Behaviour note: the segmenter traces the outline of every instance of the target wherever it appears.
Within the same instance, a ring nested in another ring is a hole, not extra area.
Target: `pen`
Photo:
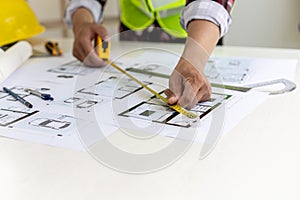
[[[51,101],[55,99],[49,94],[42,93],[38,91],[30,89],[25,89],[26,92],[30,92],[29,93],[39,97],[43,99],[44,100],[49,100]]]
[[[5,87],[3,87],[3,90],[10,95],[15,99],[17,100],[29,108],[32,108],[33,106],[33,105],[20,96],[9,89]]]

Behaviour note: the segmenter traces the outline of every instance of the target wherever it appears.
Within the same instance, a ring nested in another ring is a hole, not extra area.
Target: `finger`
[[[97,67],[104,66],[104,61],[97,55],[96,51],[92,46],[92,42],[88,40],[85,40],[84,44],[81,45],[82,49],[81,54],[82,57],[84,57],[84,64],[91,67]]]
[[[96,51],[91,51],[93,52],[90,52],[88,56],[84,59],[84,64],[91,67],[101,67],[105,65],[104,61],[100,58],[98,56],[95,52]]]
[[[211,90],[206,89],[208,88],[203,87],[202,88],[201,87],[199,91],[198,91],[196,99],[197,101],[196,103],[210,100],[211,98]]]
[[[83,55],[86,57],[90,56],[88,55],[90,54],[94,52],[95,52],[93,47],[92,44],[92,40],[87,39],[83,39],[85,40],[82,40],[80,45],[82,50]]]
[[[184,79],[182,75],[175,69],[172,73],[169,80],[169,88],[173,95],[178,99],[181,95],[183,91],[183,81]]]
[[[178,99],[178,97],[176,97],[176,96],[170,89],[166,89],[164,92],[166,95],[168,100],[168,104],[172,105],[177,103]]]
[[[193,107],[197,102],[197,98],[196,98],[199,88],[200,90],[199,86],[196,85],[198,84],[194,84],[188,79],[187,79],[184,84],[184,89],[182,95],[179,99],[178,102],[181,106],[189,109]]]
[[[97,24],[93,24],[86,27],[86,31],[81,31],[83,32],[77,39],[77,43],[78,47],[81,47],[81,49],[84,55],[86,56],[93,51],[94,51],[94,48],[92,44],[95,39],[97,35],[101,35],[99,36],[103,38],[101,39],[107,39],[108,37],[108,33],[106,29],[101,25]]]
[[[73,50],[73,54],[78,60],[82,61],[85,65],[93,67],[96,67],[103,66],[103,62],[102,59],[99,58],[92,47],[91,42],[88,40],[83,40],[86,42],[82,42],[82,44],[76,46]]]
[[[73,45],[73,52],[72,52],[74,57],[75,57],[82,62],[83,62],[87,55],[88,54],[85,54],[82,47],[81,46],[82,42],[83,44],[85,43],[80,41],[83,39],[79,39],[75,38]]]
[[[74,47],[73,50],[72,54],[74,54],[72,55],[80,61],[83,62],[85,58],[85,56],[84,56],[82,51],[78,50],[78,48]]]

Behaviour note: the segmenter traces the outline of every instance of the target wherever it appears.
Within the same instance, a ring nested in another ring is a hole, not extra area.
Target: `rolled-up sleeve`
[[[201,19],[210,21],[220,27],[220,37],[223,37],[224,35],[228,30],[229,26],[231,23],[231,17],[229,12],[231,8],[232,6],[233,0],[229,1],[225,4],[224,5],[216,1],[210,0],[197,0],[190,2],[183,10],[181,14],[181,24],[183,28],[187,29],[187,26],[190,21],[196,19]],[[229,8],[230,5],[230,9]]]
[[[95,22],[99,22],[102,21],[102,6],[98,1],[94,0],[70,0],[68,4],[65,12],[64,19],[65,23],[67,23],[69,27],[72,27],[72,16],[73,14],[78,8],[83,7],[89,10],[92,14]]]

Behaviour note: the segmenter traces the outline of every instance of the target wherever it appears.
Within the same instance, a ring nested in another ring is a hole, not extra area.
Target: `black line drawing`
[[[47,70],[48,72],[55,73],[63,74],[68,75],[79,75],[83,76],[88,74],[94,72],[96,69],[85,67],[84,67],[82,63],[76,60],[74,60],[69,62],[68,62],[61,65]]]
[[[98,98],[95,100],[89,99],[89,97],[85,96],[73,96],[75,97],[71,97],[63,101],[63,103],[72,105],[73,104],[75,108],[83,109],[90,108],[96,105],[96,104],[100,104],[100,103],[104,102],[104,99]]]
[[[76,97],[71,97],[69,98],[65,100],[64,99],[64,103],[68,103],[69,104],[74,103],[80,100],[82,98]]]
[[[170,125],[188,128],[194,124],[199,120],[195,119],[192,119],[185,117],[172,109],[154,96],[147,101],[142,102],[138,104],[119,114],[119,116],[126,117],[131,117],[150,121]],[[227,99],[231,98],[231,95],[213,93],[210,101],[202,102],[199,103],[194,107],[190,110],[198,113],[200,120],[209,113],[221,105]],[[163,92],[159,93],[163,95]]]
[[[104,80],[102,80],[95,84],[89,87],[79,90],[78,93],[89,95],[107,97],[111,97],[115,99],[122,99],[130,95],[131,95],[140,90],[144,88],[143,87],[139,85],[134,81],[128,78],[124,78],[120,79],[118,77],[114,76],[110,76],[110,77]],[[145,82],[144,81],[145,85],[149,85],[153,83],[147,82]]]
[[[38,118],[31,121],[29,123],[30,125],[39,127],[48,128],[56,130],[60,130],[69,127],[71,124],[71,122],[65,121],[61,121],[54,119],[42,118]]]
[[[245,59],[223,58],[213,57],[209,59],[209,60],[206,64],[205,68],[204,69],[204,73],[209,80],[213,82],[220,81],[222,81],[234,83],[242,83],[249,76],[250,70],[251,62],[249,59]]]
[[[97,104],[98,102],[99,104],[99,102],[91,100],[87,100],[75,106],[78,108],[89,108]]]
[[[31,112],[19,109],[19,108],[12,107],[10,108],[1,108],[0,111],[0,126],[4,126],[3,127],[10,125],[14,125],[13,124],[22,120],[26,118],[39,112],[40,111],[31,111]]]

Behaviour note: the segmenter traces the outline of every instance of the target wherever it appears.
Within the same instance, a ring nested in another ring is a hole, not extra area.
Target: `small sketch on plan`
[[[71,122],[65,121],[61,121],[54,119],[42,118],[38,118],[31,121],[30,120],[29,125],[40,127],[54,129],[54,130],[58,130],[63,129],[71,125]]]
[[[75,106],[78,108],[89,108],[97,104],[99,102],[91,100],[87,100]]]
[[[0,108],[0,126],[8,126],[13,124],[30,116],[38,112],[39,111],[31,111],[28,109],[27,108],[23,109],[16,107],[9,107],[7,108]]]
[[[19,122],[19,123],[15,124],[14,128],[23,129],[27,129],[33,131],[42,131],[46,136],[46,133],[53,134],[61,134],[57,136],[62,136],[63,133],[69,131],[75,123],[75,118],[71,116],[58,114],[54,114],[43,112],[38,112],[38,113],[26,119]]]
[[[213,82],[217,82],[221,81],[233,83],[240,83],[244,82],[249,75],[250,71],[250,67],[251,63],[250,59],[243,59],[225,58],[213,57],[209,59],[209,60],[206,64],[205,68],[204,69],[204,73],[209,80]]]
[[[122,99],[142,89],[143,87],[137,84],[134,80],[126,78],[119,79],[119,78],[115,76],[111,76],[105,80],[102,80],[95,84],[89,87],[81,89],[76,93],[86,94],[95,96],[108,97],[118,99]],[[148,82],[144,82],[145,85],[149,85],[152,83]]]
[[[80,95],[76,96],[70,97],[66,99],[62,102],[60,102],[64,105],[70,105],[74,108],[83,109],[87,109],[92,107],[98,104],[100,104],[106,102],[104,99],[98,97],[94,99],[91,98],[87,95]]]
[[[95,71],[96,69],[94,68],[86,67],[80,62],[76,60],[74,60],[69,62],[68,62],[59,66],[49,69],[48,72],[56,73],[60,74],[75,75],[83,75],[83,76],[91,73]]]
[[[147,101],[142,102],[138,104],[119,114],[119,116],[136,118],[139,119],[146,120],[154,122],[183,127],[189,127],[196,123],[199,119],[192,119],[185,117],[172,109],[167,105],[163,103],[155,97],[153,97]],[[200,120],[202,118],[222,104],[225,101],[232,97],[230,95],[213,93],[210,101],[202,102],[199,103],[190,110],[196,112],[199,116]],[[162,92],[161,93],[163,96]]]
[[[231,58],[211,57],[206,64],[204,69],[204,73],[207,78],[212,82],[221,82],[219,81],[230,83],[243,83],[249,76],[251,63],[251,59],[241,58]],[[164,78],[168,78],[173,70],[163,65],[157,64],[151,64],[135,64],[130,67],[126,69],[128,71],[145,74],[158,77]]]
[[[71,97],[69,98],[63,101],[65,102],[63,103],[72,104],[80,100],[82,98],[76,97]]]
[[[128,68],[125,69],[128,71],[143,74],[151,76],[159,77],[164,78],[169,78],[170,75],[172,71],[171,69],[165,66],[160,64],[155,64],[152,63],[148,64],[135,64]]]

